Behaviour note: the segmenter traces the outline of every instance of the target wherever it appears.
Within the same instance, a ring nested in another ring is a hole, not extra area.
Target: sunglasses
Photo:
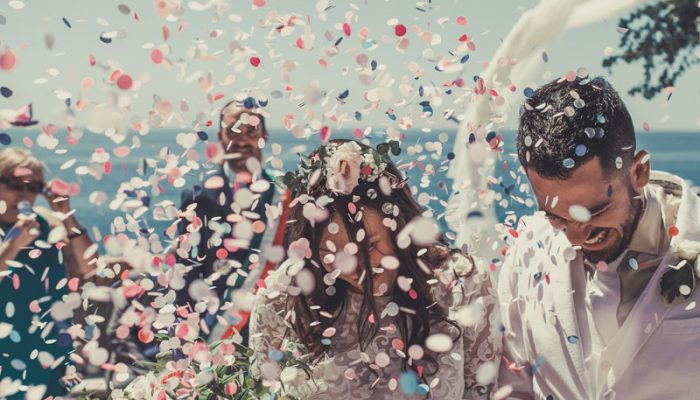
[[[41,193],[45,190],[46,186],[45,182],[35,181],[29,181],[27,182],[2,178],[0,178],[0,182],[6,186],[11,190],[19,192],[27,191],[28,192],[37,194]]]

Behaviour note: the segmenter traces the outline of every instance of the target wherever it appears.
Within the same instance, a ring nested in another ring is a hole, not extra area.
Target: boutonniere
[[[695,288],[697,276],[700,271],[700,242],[686,240],[672,247],[672,254],[675,258],[680,260],[676,266],[672,266],[668,271],[664,273],[661,279],[660,284],[661,293],[668,305],[673,305],[684,301],[688,299]]]

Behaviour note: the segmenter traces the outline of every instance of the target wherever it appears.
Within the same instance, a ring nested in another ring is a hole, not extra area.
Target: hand
[[[16,224],[9,231],[7,236],[11,238],[10,241],[11,246],[17,249],[30,245],[40,234],[39,227],[39,223],[33,218],[23,218],[18,220]]]
[[[46,190],[42,193],[48,202],[52,210],[63,214],[67,214],[70,210],[69,198],[67,195],[61,196],[57,194],[51,190],[51,186],[48,186]]]

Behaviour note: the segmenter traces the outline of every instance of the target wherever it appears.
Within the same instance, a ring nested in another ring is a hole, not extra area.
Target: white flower
[[[359,183],[361,172],[361,166],[363,161],[362,148],[354,141],[344,143],[336,148],[334,152],[329,156],[326,165],[327,187],[336,194],[349,195]]]
[[[691,268],[693,268],[695,272],[696,276],[700,277],[700,242],[693,241],[689,240],[685,240],[680,243],[675,245],[673,251],[674,256],[686,261],[686,262],[690,263]]]
[[[700,242],[697,242],[688,240],[684,240],[679,244],[675,245],[673,254],[682,259],[691,260],[696,258],[700,253]]]

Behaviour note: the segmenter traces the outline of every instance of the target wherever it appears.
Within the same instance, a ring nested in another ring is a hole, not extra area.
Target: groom
[[[700,290],[695,290],[694,264],[700,240],[700,199],[680,177],[650,170],[649,153],[637,150],[633,121],[616,91],[603,79],[559,79],[540,88],[527,100],[521,113],[517,142],[519,159],[530,181],[540,211],[521,220],[518,237],[509,249],[499,280],[499,294],[505,334],[504,352],[499,377],[500,394],[522,399],[682,399],[699,398],[694,386],[700,378],[697,367],[700,349]]]

